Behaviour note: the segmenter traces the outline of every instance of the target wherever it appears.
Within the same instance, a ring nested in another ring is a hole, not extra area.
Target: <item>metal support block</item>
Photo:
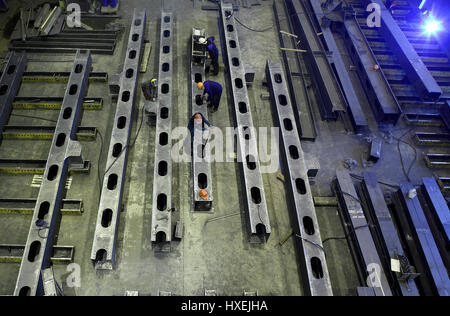
[[[323,119],[336,119],[340,112],[345,112],[348,106],[345,100],[341,89],[339,85],[335,74],[330,64],[329,59],[326,53],[308,14],[302,2],[297,0],[285,0],[294,31],[303,45],[304,49],[306,49],[309,62],[309,72],[314,75],[313,77],[317,90],[319,101],[322,105],[320,108],[321,114]]]
[[[44,296],[64,296],[62,290],[59,285],[55,279],[55,278],[52,266],[50,268],[42,270],[44,289]]]
[[[89,73],[91,69],[91,55],[89,51],[85,52],[78,51],[75,58],[75,62],[73,67],[58,120],[54,136],[48,157],[42,184],[39,193],[28,236],[23,260],[20,269],[14,293],[15,296],[41,295],[43,290],[41,270],[48,268],[57,225],[60,219],[60,209],[68,172],[70,165],[82,163],[81,145],[74,138],[80,119],[83,101],[87,91]]]
[[[158,83],[159,81],[159,94],[158,113],[156,129],[155,160],[152,212],[151,240],[155,251],[163,251],[169,247],[172,240],[172,161],[171,153],[172,147],[172,124],[174,107],[173,104],[173,71],[174,67],[173,58],[173,44],[174,40],[173,31],[173,14],[164,10],[161,15],[160,50]]]
[[[448,274],[426,219],[425,215],[418,198],[413,185],[407,182],[400,183],[400,188],[396,194],[394,199],[398,224],[401,228],[413,264],[416,268],[417,272],[421,274],[417,279],[418,284],[424,295],[431,295],[450,296],[450,282]]]
[[[12,52],[6,62],[5,70],[2,75],[0,81],[0,142],[2,139],[2,135],[4,128],[8,121],[12,110],[14,100],[19,90],[22,81],[22,77],[26,67],[27,59],[25,53],[19,53]]]
[[[266,242],[270,235],[271,229],[260,166],[259,157],[256,138],[254,134],[254,128],[247,87],[245,81],[245,70],[242,61],[238,35],[235,20],[232,16],[233,9],[231,4],[222,3],[220,13],[223,39],[225,46],[226,56],[225,60],[229,70],[229,79],[231,83],[236,124],[238,128],[238,160],[241,164],[244,176],[245,190],[245,194],[251,235],[250,242]]]
[[[377,121],[381,123],[396,125],[401,116],[402,111],[397,99],[393,92],[389,83],[378,63],[377,59],[368,42],[351,9],[350,13],[348,8],[344,8],[344,21],[341,30],[345,42],[348,49],[349,55],[356,67],[357,73],[368,98],[371,107]]]
[[[367,286],[373,288],[377,296],[393,296],[392,292],[384,270],[382,261],[379,255],[369,227],[369,223],[364,213],[351,177],[347,170],[337,170],[337,178],[334,182],[333,187],[338,198],[340,211],[339,213],[347,236],[349,236],[349,244],[361,283],[363,287]],[[369,277],[369,271],[374,269],[378,269],[377,276],[372,284],[367,284],[374,279]]]
[[[201,126],[194,126],[192,161],[193,193],[194,210],[203,212],[211,210],[213,202],[212,172],[211,171],[209,146],[204,146],[208,143],[209,134],[204,132]],[[208,115],[207,105],[203,103],[202,96],[197,87],[197,83],[205,81],[205,58],[196,58],[194,51],[197,34],[205,34],[204,30],[193,29],[192,38],[191,65],[190,70],[191,80],[189,86],[191,90],[191,116],[200,113],[207,119]],[[206,190],[208,193],[208,198],[204,198],[200,196],[200,190]]]
[[[383,35],[393,52],[398,58],[401,65],[405,71],[409,80],[415,88],[420,97],[424,99],[438,100],[442,94],[442,90],[441,89],[410,42],[389,11],[381,0],[364,0],[365,5],[374,4],[379,5],[381,9],[381,30]]]
[[[332,57],[328,58],[331,65],[339,82],[348,105],[347,109],[354,128],[357,133],[367,132],[368,128],[368,124],[358,98],[354,89],[348,72],[336,43],[334,36],[331,30],[331,21],[327,18],[320,1],[314,0],[308,0],[316,18],[316,25],[320,25],[320,29],[324,41],[325,41],[327,49],[326,53]],[[322,23],[326,21],[328,23]]]
[[[120,211],[122,207],[122,196],[125,179],[130,138],[132,128],[134,104],[137,88],[140,61],[145,34],[146,22],[146,11],[135,9],[131,27],[122,76],[120,82],[120,91],[114,121],[104,177],[98,212],[98,216],[91,254],[91,259],[94,263],[96,269],[103,270],[110,270],[114,268],[115,258],[115,245],[117,234],[118,222]]]
[[[299,234],[302,238],[299,241],[301,254],[305,261],[300,264],[304,269],[305,283],[307,291],[310,295],[317,296],[329,296],[333,295],[325,255],[323,248],[314,202],[309,183],[308,170],[306,165],[305,158],[296,126],[295,118],[289,97],[286,79],[281,62],[273,64],[268,60],[266,70],[266,77],[268,82],[274,108],[278,118],[282,133],[283,147],[282,151],[285,159],[286,175],[289,175],[289,179],[286,183],[289,188],[292,208],[295,212],[298,223]]]
[[[450,211],[447,203],[443,196],[437,183],[434,178],[423,178],[423,184],[419,193],[419,197],[421,201],[429,224],[445,265],[448,271],[450,271]]]
[[[419,294],[417,287],[412,277],[414,275],[410,265],[401,267],[401,271],[395,271],[391,263],[394,261],[405,263],[409,262],[404,251],[390,212],[384,199],[384,195],[379,184],[375,173],[365,172],[363,182],[360,186],[361,195],[369,222],[372,229],[372,234],[378,248],[378,252],[384,254],[380,257],[383,258],[383,266],[393,289],[400,295],[405,296],[418,296]]]

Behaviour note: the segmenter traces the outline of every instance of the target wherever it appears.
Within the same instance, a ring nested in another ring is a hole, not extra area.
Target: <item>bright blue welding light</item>
[[[426,0],[422,0],[421,4],[419,6],[419,10],[423,10],[422,9],[426,2]]]
[[[431,16],[426,20],[424,21],[423,28],[425,33],[429,35],[433,35],[443,30],[442,22],[435,19],[435,18]]]

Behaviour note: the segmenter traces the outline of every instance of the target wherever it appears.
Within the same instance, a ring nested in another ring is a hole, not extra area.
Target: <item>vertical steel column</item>
[[[194,128],[192,160],[192,173],[194,182],[193,193],[194,211],[211,211],[213,200],[213,192],[210,159],[210,150],[205,149],[204,145],[207,140],[208,135],[204,133],[201,126],[199,127],[195,126]],[[207,105],[203,103],[202,96],[197,87],[197,83],[205,81],[205,68],[204,59],[200,62],[196,62],[193,57],[191,51],[191,65],[190,69],[191,81],[191,114],[201,113],[207,120],[208,116],[208,112]],[[209,197],[206,199],[200,197],[200,190],[207,190]],[[194,51],[194,36],[192,36],[192,41],[191,50]]]
[[[172,77],[173,73],[173,16],[172,12],[163,11],[161,15],[160,51],[159,70],[159,101],[157,115],[155,155],[154,185],[153,188],[152,221],[151,240],[153,245],[163,245],[171,242],[172,238],[172,159],[171,155],[172,145],[172,139],[173,93]]]
[[[232,18],[233,9],[231,4],[222,3],[220,13],[223,36],[227,55],[226,59],[229,70],[229,77],[232,88],[233,99],[236,119],[236,125],[238,129],[238,159],[241,164],[244,176],[245,184],[245,194],[247,201],[247,209],[249,216],[249,220],[251,235],[251,241],[258,242],[266,242],[270,235],[271,229],[260,166],[256,137],[254,134],[254,129],[245,77],[245,72],[241,55],[237,30],[233,16]]]
[[[369,224],[365,216],[354,185],[349,173],[347,170],[337,170],[337,178],[334,182],[333,186],[339,201],[340,215],[344,228],[349,238],[349,243],[360,279],[364,286],[373,287],[377,296],[391,296],[393,295],[383,268],[383,265],[378,253],[370,231]],[[375,275],[369,278],[376,280],[372,284],[366,284],[369,277],[369,270],[375,269]]]
[[[400,184],[400,188],[395,196],[396,210],[396,215],[404,235],[405,240],[414,265],[421,276],[417,279],[425,295],[433,295],[450,296],[450,282],[448,274],[436,244],[417,196],[411,195],[415,189],[411,183],[405,182]]]
[[[400,260],[407,257],[404,251],[390,212],[384,199],[384,195],[379,184],[375,173],[364,172],[364,181],[360,187],[360,191],[367,210],[366,213],[372,229],[372,234],[379,248],[379,253],[383,254],[382,256],[386,273],[395,288],[400,290],[400,294],[404,296],[418,296],[419,294],[417,287],[413,279],[400,279],[399,275],[395,276],[391,264],[391,259]]]
[[[376,57],[371,48],[355,16],[353,9],[349,8],[345,8],[344,13],[344,19],[342,31],[345,43],[352,61],[357,67],[357,73],[363,88],[368,98],[371,107],[377,121],[383,123],[396,125],[401,116],[402,112],[399,103],[392,90],[389,83],[384,74],[382,69],[375,70],[373,66],[378,65]]]
[[[381,0],[365,0],[363,1],[366,5],[373,4],[379,5],[381,9],[381,29],[385,38],[390,45],[392,50],[397,56],[402,67],[404,68],[406,75],[420,96],[425,99],[438,100],[442,94],[442,91],[436,81],[427,68],[422,60],[418,55],[416,51],[407,38]]]
[[[8,121],[12,110],[12,105],[20,87],[22,76],[25,70],[27,61],[26,54],[24,53],[19,53],[11,52],[7,61],[2,75],[0,81],[0,142],[2,139],[2,135],[5,125]]]
[[[320,30],[327,47],[327,51],[331,56],[329,59],[342,90],[348,104],[347,110],[350,112],[350,118],[357,133],[360,132],[364,132],[368,130],[368,124],[351,81],[349,74],[336,43],[335,39],[330,27],[332,22],[326,17],[322,7],[324,4],[317,0],[309,0],[309,2],[316,18],[317,24],[320,25]]]
[[[307,286],[307,292],[314,296],[332,296],[332,291],[325,254],[323,247],[312,195],[309,180],[305,159],[297,129],[291,102],[289,97],[286,79],[281,62],[273,64],[268,59],[266,70],[266,77],[269,84],[273,106],[276,110],[279,122],[282,132],[282,138],[284,147],[282,151],[284,155],[289,178],[289,187],[291,196],[292,204],[295,210],[299,228],[300,240],[300,250],[305,261],[301,266],[304,267],[305,281],[308,279]]]
[[[103,186],[100,199],[96,229],[92,247],[91,258],[95,265],[95,268],[101,270],[110,270],[114,268],[115,260],[115,245],[117,234],[119,216],[122,205],[122,196],[124,185],[132,124],[133,120],[134,104],[137,88],[140,61],[145,32],[146,22],[146,14],[145,10],[139,10],[135,9],[129,37],[124,66],[120,81],[120,88],[107,160],[106,169],[103,180]]]
[[[41,295],[43,290],[42,276],[41,271],[49,266],[51,252],[55,235],[55,230],[60,218],[60,209],[68,171],[71,164],[82,163],[81,145],[74,140],[80,117],[83,100],[87,91],[89,73],[91,69],[91,56],[89,51],[85,52],[77,51],[74,65],[69,80],[49,154],[42,183],[34,212],[14,294],[18,296],[30,296]]]

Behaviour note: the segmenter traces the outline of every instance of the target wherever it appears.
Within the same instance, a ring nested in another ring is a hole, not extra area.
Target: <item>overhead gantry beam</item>
[[[42,270],[49,268],[51,252],[60,215],[60,210],[69,168],[72,164],[79,164],[83,162],[81,151],[81,145],[75,140],[75,135],[80,119],[83,100],[87,91],[89,73],[91,69],[91,55],[89,51],[85,52],[78,51],[74,63],[55,131],[46,166],[31,224],[19,273],[14,293],[15,296],[30,296],[43,295]]]
[[[91,259],[94,263],[96,269],[103,270],[110,270],[114,268],[115,260],[115,246],[117,234],[120,211],[122,208],[122,197],[126,172],[127,162],[133,118],[134,107],[142,49],[144,39],[146,23],[146,10],[136,10],[135,8],[131,27],[123,70],[121,74],[119,95],[116,110],[107,160],[106,169],[103,179],[103,185],[100,200],[96,228],[91,255]]]
[[[241,164],[243,172],[245,185],[245,194],[251,234],[250,239],[255,242],[266,242],[270,235],[271,229],[263,183],[257,146],[256,135],[254,135],[254,128],[245,76],[245,71],[241,54],[238,35],[234,17],[233,16],[233,9],[231,4],[226,4],[222,2],[221,6],[220,15],[223,37],[226,54],[226,61],[229,71],[228,73],[232,89],[233,100],[236,123],[238,130],[238,159]]]
[[[151,240],[155,250],[162,249],[172,241],[172,158],[171,154],[172,146],[172,124],[174,107],[173,106],[173,70],[174,66],[173,61],[173,16],[172,12],[162,11],[161,16],[160,51],[159,64],[159,94],[156,131],[154,180],[153,192]]]
[[[286,179],[289,175],[288,185],[291,199],[291,204],[298,220],[300,250],[304,261],[301,265],[304,269],[305,282],[307,291],[310,295],[317,296],[329,296],[333,295],[327,266],[325,253],[323,249],[322,241],[310,185],[305,159],[297,129],[291,101],[290,101],[286,79],[281,63],[272,64],[269,60],[267,62],[266,75],[270,90],[273,106],[277,115],[282,134],[283,146],[283,152],[285,160],[286,174]],[[282,103],[285,99],[287,103]]]

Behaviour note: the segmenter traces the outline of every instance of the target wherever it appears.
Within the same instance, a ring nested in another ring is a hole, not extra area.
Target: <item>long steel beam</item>
[[[421,98],[433,100],[438,100],[442,94],[442,91],[434,78],[431,74],[418,54],[389,11],[381,0],[365,0],[362,2],[366,5],[373,4],[380,6],[381,22],[381,30],[384,37],[390,46],[393,52],[397,57],[409,80],[415,88]]]
[[[146,20],[146,11],[135,9],[132,22],[123,70],[120,81],[120,91],[116,110],[107,160],[106,169],[103,179],[103,185],[100,200],[97,220],[91,255],[91,259],[94,263],[97,270],[110,270],[114,268],[115,260],[115,245],[118,227],[118,221],[122,204],[122,197],[125,179],[128,155],[133,118],[134,107],[138,78],[140,61],[145,34]]]
[[[343,223],[344,229],[349,237],[349,245],[352,251],[352,255],[360,278],[360,282],[365,286],[373,287],[377,296],[392,296],[393,294],[383,268],[382,270],[383,265],[379,255],[369,227],[369,223],[364,213],[353,182],[349,172],[345,170],[337,170],[337,178],[334,183],[334,189],[339,201],[341,219]],[[371,284],[367,284],[368,280],[372,280]]]
[[[194,126],[192,161],[193,189],[193,193],[194,211],[210,211],[213,203],[213,198],[212,175],[210,161],[210,153],[204,145],[207,143],[208,134],[203,132],[202,126]],[[204,118],[208,119],[208,112],[207,105],[202,103],[202,97],[197,88],[197,83],[205,81],[205,69],[204,58],[194,58],[192,53],[196,50],[195,45],[194,34],[191,39],[191,64],[190,71],[191,81],[190,85],[191,91],[191,116],[201,112]],[[208,193],[208,198],[204,198],[200,196],[200,190],[205,189]]]
[[[261,171],[256,139],[245,77],[245,71],[239,43],[239,38],[231,4],[222,3],[220,14],[223,37],[226,54],[226,62],[229,70],[228,74],[232,89],[233,101],[235,113],[236,125],[238,129],[238,159],[241,164],[243,172],[245,185],[245,194],[251,234],[250,239],[253,242],[266,242],[270,235],[271,229]]]
[[[24,255],[14,293],[17,296],[41,295],[43,288],[41,270],[48,268],[56,230],[60,215],[60,209],[69,168],[71,164],[78,164],[82,163],[81,145],[74,139],[82,108],[83,99],[87,91],[89,73],[91,69],[91,55],[89,51],[85,52],[78,51],[75,58],[75,62],[73,67],[58,120],[53,141],[51,146],[43,179],[40,189],[28,236]]]
[[[172,12],[162,11],[161,16],[160,49],[159,64],[159,94],[156,131],[154,180],[153,192],[151,240],[155,250],[164,249],[164,246],[169,245],[172,240],[172,159],[171,155],[172,143],[172,124],[174,107],[173,104],[173,70],[174,66],[173,59],[173,44],[174,40],[173,31],[173,16]]]
[[[306,49],[309,62],[309,68],[315,82],[318,96],[322,105],[320,108],[321,114],[323,119],[336,119],[338,112],[344,112],[347,108],[347,104],[345,100],[335,74],[330,64],[330,61],[316,32],[313,27],[312,22],[301,0],[284,0],[288,9],[288,14],[291,20],[294,31],[301,41],[302,47]]]
[[[433,178],[423,178],[423,184],[419,193],[419,198],[420,198],[425,211],[425,216],[426,216],[436,242],[441,254],[441,256],[446,266],[448,271],[450,271],[450,211],[447,203],[443,196],[441,191],[435,179]]]
[[[416,192],[414,187],[411,183],[405,182],[400,184],[400,188],[396,194],[394,200],[396,207],[396,214],[399,225],[403,233],[412,260],[417,272],[421,274],[418,278],[417,281],[425,295],[433,295],[450,296],[450,281],[443,261],[426,219],[425,215],[418,198],[414,193]]]
[[[367,131],[368,129],[368,124],[360,103],[353,86],[346,66],[345,65],[331,29],[331,22],[327,17],[324,11],[324,6],[326,4],[316,0],[309,0],[310,5],[314,13],[316,20],[318,26],[319,24],[321,33],[326,45],[326,53],[332,55],[329,59],[330,63],[335,71],[335,74],[339,82],[348,105],[347,109],[350,115],[350,118],[357,133]]]
[[[286,78],[281,63],[271,63],[268,59],[266,69],[266,75],[272,100],[282,133],[283,147],[282,151],[285,159],[286,175],[289,175],[289,181],[288,186],[290,190],[291,202],[298,221],[299,235],[303,238],[299,239],[300,249],[305,262],[300,265],[305,268],[304,270],[306,287],[308,293],[314,296],[329,296],[333,295],[327,266],[325,253],[323,249],[322,241],[310,185],[305,159],[296,124],[292,106],[288,93]],[[280,100],[286,99],[288,103],[281,103]]]
[[[299,52],[290,49],[297,49],[297,40],[295,34],[293,37],[291,22],[286,11],[286,6],[284,1],[274,1],[273,8],[279,36],[281,49],[286,71],[287,79],[298,130],[302,140],[316,141],[317,131],[312,109],[312,105],[307,86],[306,76]]]
[[[26,67],[27,59],[25,53],[19,53],[12,52],[9,57],[6,63],[5,69],[0,79],[0,141],[1,141],[4,128],[8,121],[13,107],[13,103],[16,96],[20,87],[22,77]]]
[[[371,107],[377,121],[381,123],[396,125],[401,116],[402,112],[401,108],[381,68],[375,69],[378,64],[376,57],[371,48],[364,34],[357,21],[352,8],[344,8],[343,36],[344,40],[348,49],[349,54],[354,64],[363,88],[368,98]]]
[[[382,254],[383,264],[384,269],[389,280],[394,289],[402,296],[418,296],[419,294],[417,287],[413,279],[406,277],[407,271],[398,274],[394,274],[394,270],[391,264],[393,260],[397,260],[403,263],[409,262],[403,248],[398,234],[389,210],[384,198],[384,195],[379,184],[375,173],[365,172],[363,182],[360,186],[361,195],[366,209],[366,213],[372,229],[372,234],[378,247],[378,252]],[[405,266],[408,271],[411,266]]]

